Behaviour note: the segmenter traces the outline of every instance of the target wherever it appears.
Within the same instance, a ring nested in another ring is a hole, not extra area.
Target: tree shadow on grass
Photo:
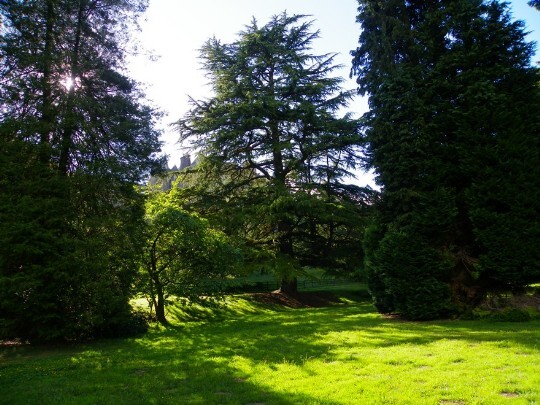
[[[303,365],[314,360],[332,359],[336,351],[345,352],[360,347],[367,350],[402,345],[427,345],[443,340],[461,340],[472,345],[483,342],[503,342],[529,349],[538,348],[540,333],[540,322],[516,323],[497,323],[486,321],[457,321],[409,322],[383,317],[373,311],[371,304],[361,304],[277,311],[250,314],[250,309],[233,317],[215,319],[205,323],[192,322],[155,330],[143,338],[112,341],[105,341],[70,349],[63,349],[54,355],[49,366],[39,368],[39,349],[11,348],[20,354],[27,352],[29,359],[2,366],[0,376],[0,382],[8,394],[9,403],[48,402],[42,398],[62,398],[81,403],[129,403],[274,404],[338,404],[327,399],[303,393],[301,387],[283,384],[283,376],[277,376],[283,370],[293,370],[309,379],[311,371]],[[261,381],[256,374],[261,367],[270,369],[281,382]],[[349,340],[334,340],[341,337],[340,331],[354,336]],[[35,388],[27,391],[28,383]],[[31,384],[39,379],[40,384]]]
[[[278,394],[270,389],[271,382],[262,386],[250,381],[251,376],[235,363],[239,359],[245,363],[251,372],[262,366],[278,372],[284,365],[294,366],[303,373],[310,373],[303,367],[307,361],[333,359],[336,350],[358,349],[359,344],[364,350],[403,345],[427,345],[443,340],[460,340],[472,344],[476,343],[509,341],[513,344],[532,349],[538,346],[540,322],[516,324],[473,321],[408,322],[386,318],[374,313],[369,304],[311,309],[302,309],[240,317],[236,319],[223,319],[216,322],[170,327],[162,332],[156,341],[141,339],[137,344],[166,358],[180,356],[185,364],[192,364],[197,374],[210,369],[218,370],[224,381],[233,379],[233,385],[242,382],[235,390],[242,390],[246,387],[267,397],[274,396],[271,400],[261,400],[262,403],[332,403],[321,399],[298,396],[294,398],[286,394]],[[332,341],[333,334],[345,331],[358,333],[357,338],[349,341]],[[217,392],[226,397],[230,391],[231,383],[207,393],[209,399]]]
[[[352,347],[375,348],[402,345],[426,345],[442,340],[455,340],[466,341],[471,344],[486,342],[499,342],[503,340],[530,349],[536,348],[540,342],[540,321],[535,321],[524,323],[499,323],[488,321],[455,321],[409,322],[380,316],[374,312],[372,307],[369,303],[360,304],[280,311],[215,320],[202,324],[187,324],[172,326],[161,332],[159,350],[177,350],[179,338],[202,358],[242,356],[256,363],[283,363],[302,364],[306,359],[328,358],[336,347]],[[348,331],[357,334],[357,338],[347,342],[330,342],[327,336],[342,331]]]
[[[272,384],[262,385],[253,380],[249,374],[232,366],[228,362],[209,355],[206,344],[216,344],[216,339],[205,339],[204,334],[196,333],[191,336],[180,337],[181,332],[177,329],[175,342],[171,342],[167,336],[173,330],[167,330],[164,335],[154,335],[150,342],[144,343],[137,339],[120,341],[103,341],[85,346],[56,348],[17,348],[21,355],[10,354],[10,360],[0,366],[0,384],[3,388],[0,403],[19,404],[35,403],[50,404],[62,403],[141,404],[312,404],[321,403],[335,405],[339,403],[328,400],[323,401],[302,392],[290,392],[273,388]],[[229,340],[224,345],[233,343]]]

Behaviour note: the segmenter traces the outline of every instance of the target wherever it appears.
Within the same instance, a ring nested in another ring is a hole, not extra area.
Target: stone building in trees
[[[189,154],[184,154],[180,160],[180,165],[177,167],[175,164],[172,168],[168,168],[167,164],[165,163],[164,173],[158,175],[154,175],[150,177],[149,184],[151,186],[161,185],[161,190],[166,191],[171,189],[174,183],[178,178],[179,172],[187,168],[196,166],[196,161],[192,162]]]

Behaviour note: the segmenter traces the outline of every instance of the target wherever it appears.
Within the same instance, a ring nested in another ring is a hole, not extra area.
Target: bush
[[[508,308],[501,311],[495,312],[489,315],[488,319],[498,322],[526,322],[531,320],[531,317],[528,311],[518,308]]]
[[[144,334],[148,331],[148,319],[149,317],[147,312],[142,310],[135,310],[130,312],[127,316],[121,317],[113,320],[107,325],[107,329],[100,330],[97,337],[112,338],[122,338],[138,336]]]
[[[370,271],[368,279],[370,291],[374,298],[375,305],[380,312],[396,312],[411,320],[426,320],[449,316],[453,311],[448,284],[444,279],[450,268],[451,264],[434,249],[430,248],[421,238],[407,234],[406,232],[388,231],[379,244],[371,262]]]

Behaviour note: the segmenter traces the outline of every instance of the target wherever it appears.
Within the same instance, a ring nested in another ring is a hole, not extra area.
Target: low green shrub
[[[531,315],[527,310],[518,308],[507,308],[501,311],[494,312],[487,317],[493,321],[502,322],[525,322],[531,320]]]
[[[97,337],[112,338],[122,338],[138,336],[145,334],[148,330],[149,326],[149,312],[139,309],[133,311],[127,316],[118,318],[109,323],[106,329],[99,331]]]

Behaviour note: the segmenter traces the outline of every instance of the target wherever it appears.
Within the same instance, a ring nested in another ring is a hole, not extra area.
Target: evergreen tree
[[[444,316],[473,307],[489,292],[497,289],[514,290],[540,279],[538,246],[540,241],[539,206],[539,108],[538,70],[530,65],[534,46],[526,41],[522,22],[512,20],[506,4],[476,0],[411,1],[393,0],[383,2],[366,0],[360,1],[358,20],[362,26],[360,45],[353,53],[353,73],[358,75],[359,92],[369,94],[370,111],[365,116],[368,145],[366,165],[375,169],[382,193],[377,216],[366,239],[366,262],[370,269],[370,287],[378,308],[385,313],[395,311],[416,319]]]
[[[147,2],[136,0],[38,0],[30,1],[6,0],[0,2],[1,29],[0,46],[0,216],[0,334],[5,337],[18,337],[33,340],[70,339],[101,333],[110,333],[129,312],[128,298],[132,278],[137,267],[138,227],[141,223],[143,210],[133,185],[143,179],[158,162],[154,155],[160,146],[153,126],[154,113],[141,102],[141,95],[135,83],[123,74],[127,34]]]
[[[201,153],[199,167],[209,181],[206,194],[213,199],[212,207],[222,206],[228,213],[220,216],[236,229],[245,231],[244,238],[265,251],[272,260],[276,272],[282,276],[281,291],[296,292],[295,271],[303,264],[301,251],[312,250],[322,234],[316,228],[326,228],[326,243],[335,244],[335,229],[347,226],[340,214],[347,210],[356,216],[362,190],[341,183],[355,164],[355,145],[359,142],[358,123],[348,115],[337,117],[338,109],[346,106],[353,94],[340,88],[341,78],[331,76],[337,67],[333,62],[335,55],[313,55],[309,53],[311,44],[318,36],[304,16],[282,14],[272,17],[270,22],[261,27],[253,20],[232,44],[224,44],[214,38],[206,42],[201,50],[201,57],[215,94],[208,100],[192,100],[193,108],[178,124],[183,142],[189,140]]]

